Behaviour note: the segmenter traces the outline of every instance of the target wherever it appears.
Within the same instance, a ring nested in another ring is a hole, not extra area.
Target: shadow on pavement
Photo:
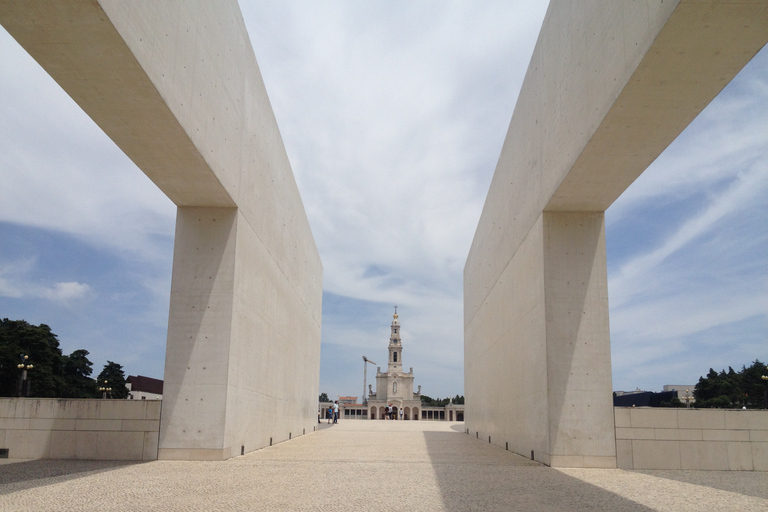
[[[461,432],[424,432],[426,445],[442,496],[445,510],[453,512],[471,510],[494,511],[523,510],[527,512],[590,511],[625,511],[648,512],[652,509],[595,486],[574,478],[496,446],[485,443]]]
[[[697,471],[675,470],[634,470],[633,472],[649,475],[660,478],[693,484],[760,498],[768,500],[768,473],[759,471]]]
[[[140,464],[144,462],[132,461],[66,460],[39,459],[0,465],[0,495],[21,490],[48,485],[54,482],[59,482],[77,478],[90,474],[108,471],[131,465]]]

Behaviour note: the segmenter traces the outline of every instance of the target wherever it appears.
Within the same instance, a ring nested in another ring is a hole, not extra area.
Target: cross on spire
[[[394,307],[395,311],[395,315],[397,313],[397,309],[398,307],[396,304]]]

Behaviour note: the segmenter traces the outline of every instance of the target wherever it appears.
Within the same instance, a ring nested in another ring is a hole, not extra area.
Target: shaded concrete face
[[[125,153],[178,207],[159,458],[225,459],[291,437],[314,426],[319,377],[322,266],[237,2],[72,1],[1,1],[0,22]]]
[[[1,398],[0,403],[0,446],[9,449],[8,456],[12,459],[69,459],[150,461],[157,459],[161,402],[157,400],[118,400]]]
[[[466,420],[469,428],[517,452],[555,466],[614,467],[616,463],[611,396],[611,376],[603,212],[623,192],[768,41],[768,3],[760,1],[737,3],[708,1],[656,2],[570,2],[554,0],[550,5],[523,84],[464,271]]]

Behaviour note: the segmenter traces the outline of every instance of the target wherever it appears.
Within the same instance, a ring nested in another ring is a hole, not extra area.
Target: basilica
[[[376,382],[376,392],[372,391],[370,385],[367,403],[370,419],[384,418],[385,412],[388,406],[392,407],[395,417],[406,420],[413,419],[418,419],[421,406],[420,392],[421,385],[414,394],[414,375],[412,366],[406,374],[402,368],[403,352],[398,315],[395,311],[391,325],[391,331],[388,348],[388,364],[387,371],[382,372],[381,367],[377,367]]]
[[[412,366],[407,373],[403,371],[403,349],[400,331],[399,317],[395,308],[388,347],[388,361],[387,370],[382,372],[381,367],[377,367],[376,380],[376,391],[372,391],[372,385],[368,385],[368,397],[363,399],[363,404],[357,403],[357,397],[339,397],[341,418],[379,420],[386,419],[387,408],[392,407],[393,419],[402,420],[433,420],[464,421],[464,405],[450,404],[444,407],[423,406],[421,402],[421,385],[414,393],[414,374]],[[320,416],[325,417],[324,413],[329,404],[319,403]]]

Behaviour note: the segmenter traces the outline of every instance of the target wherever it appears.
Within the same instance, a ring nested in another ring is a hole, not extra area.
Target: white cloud
[[[93,295],[94,291],[88,284],[76,282],[55,282],[47,285],[30,281],[30,274],[34,271],[36,264],[36,259],[33,258],[19,261],[0,264],[0,297],[5,297],[17,299],[42,299],[66,305]]]
[[[39,289],[40,296],[50,300],[61,302],[67,302],[83,298],[89,295],[92,291],[91,287],[87,284],[75,282],[60,282],[55,284],[51,287]]]
[[[706,209],[701,212],[695,212],[670,236],[658,247],[647,253],[638,255],[624,264],[610,280],[610,285],[612,290],[611,299],[613,307],[620,307],[640,295],[647,293],[647,289],[658,286],[659,280],[650,278],[662,272],[661,266],[669,257],[708,233],[717,228],[722,229],[726,227],[720,222],[736,211],[743,212],[750,205],[762,200],[768,191],[768,165],[763,164],[737,176],[734,182],[722,193],[712,198]]]

